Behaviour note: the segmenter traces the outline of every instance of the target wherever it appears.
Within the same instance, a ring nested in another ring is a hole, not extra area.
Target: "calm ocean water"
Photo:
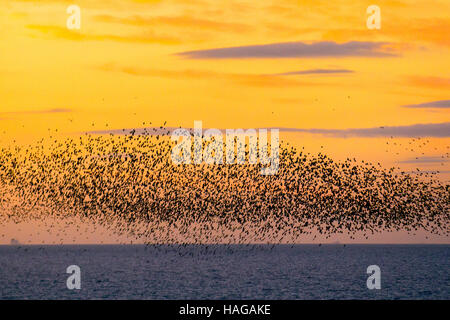
[[[0,246],[0,299],[7,299],[450,299],[450,245],[297,245],[293,247],[280,245],[276,246],[194,246],[173,248],[164,246],[158,248],[135,245],[114,245],[90,246]],[[68,290],[66,286],[66,268],[70,265],[78,265],[81,269],[81,290]],[[366,270],[369,265],[378,265],[381,270],[381,290],[369,290],[366,285],[367,276]]]

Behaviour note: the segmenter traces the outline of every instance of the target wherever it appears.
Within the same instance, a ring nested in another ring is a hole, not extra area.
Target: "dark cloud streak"
[[[354,71],[353,70],[343,69],[309,69],[311,70],[294,71],[281,73],[273,74],[272,75],[282,76],[287,75],[299,75],[318,74],[337,74],[350,73],[354,73]]]
[[[293,132],[315,134],[339,138],[360,137],[387,137],[391,136],[400,137],[450,137],[450,122],[444,122],[446,123],[426,124],[417,124],[405,126],[393,126],[366,128],[334,129],[300,128],[279,128],[273,127],[264,129],[278,129],[282,132]],[[86,133],[93,134],[129,134],[134,130],[134,134],[143,134],[146,132],[153,135],[162,134],[178,129],[173,127],[162,128],[156,127],[152,127],[148,128],[124,129],[91,131]],[[192,132],[193,128],[184,128]],[[219,129],[224,133],[226,129]],[[209,129],[207,128],[203,128],[204,131]]]
[[[301,132],[315,134],[319,134],[327,136],[340,137],[344,138],[349,137],[387,137],[391,136],[402,137],[450,137],[450,122],[443,122],[445,123],[425,124],[418,124],[403,126],[390,126],[367,128],[334,129],[319,129],[313,128],[309,129],[293,128],[280,128],[280,131],[289,132]]]
[[[398,55],[386,48],[389,43],[383,42],[366,42],[354,41],[343,43],[339,43],[328,41],[321,41],[312,43],[296,42],[276,43],[260,45],[241,46],[235,47],[219,48],[203,50],[189,51],[178,53],[175,55],[190,59],[222,59],[255,58],[310,58],[333,57],[393,57]]]
[[[415,104],[405,105],[401,107],[407,108],[411,108],[422,109],[420,108],[427,109],[441,109],[450,108],[450,100],[439,100],[441,101],[436,101],[418,104]]]
[[[416,164],[423,163],[423,164],[430,163],[442,163],[447,162],[450,160],[439,156],[424,156],[422,157],[413,158],[402,160],[403,161],[398,161],[398,163],[412,164]]]

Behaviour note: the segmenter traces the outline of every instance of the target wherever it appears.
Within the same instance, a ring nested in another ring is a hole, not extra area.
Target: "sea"
[[[450,245],[374,245],[313,244],[309,245],[191,245],[184,246],[170,245],[16,245],[0,246],[0,299],[190,299],[261,299],[265,300],[286,299],[450,299]],[[377,266],[380,289],[369,289],[367,281],[374,273],[368,271],[368,266]],[[78,276],[80,289],[68,286],[68,282],[73,283],[73,276]],[[79,273],[67,273],[69,266],[79,266]]]

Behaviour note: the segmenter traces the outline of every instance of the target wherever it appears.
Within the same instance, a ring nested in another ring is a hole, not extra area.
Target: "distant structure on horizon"
[[[12,238],[10,241],[10,245],[18,245],[21,243],[16,239]]]

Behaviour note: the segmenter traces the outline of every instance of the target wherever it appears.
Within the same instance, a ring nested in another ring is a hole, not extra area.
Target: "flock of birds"
[[[408,141],[403,143],[395,142],[393,136],[391,136],[389,141],[386,142],[386,148],[385,152],[390,152],[391,154],[400,155],[400,152],[404,151],[411,152],[414,156],[414,160],[419,160],[423,157],[425,157],[425,153],[426,149],[431,149],[430,145],[430,140],[418,137],[416,138],[412,138]],[[450,146],[446,146],[446,153],[435,157],[436,162],[440,163],[443,167],[450,157]],[[432,148],[435,153],[438,149],[436,146]]]
[[[65,220],[77,219],[98,224],[113,230],[118,235],[125,235],[149,244],[200,244],[211,243],[234,244],[265,243],[296,243],[306,234],[321,234],[327,237],[337,233],[369,235],[381,231],[405,230],[411,232],[426,230],[432,233],[448,235],[450,230],[450,185],[437,179],[430,173],[411,174],[354,159],[335,161],[323,153],[312,155],[282,142],[280,149],[280,164],[278,174],[271,176],[260,175],[261,164],[221,165],[195,164],[175,165],[170,158],[174,142],[170,138],[170,131],[160,128],[106,135],[86,134],[75,138],[55,139],[42,139],[38,143],[24,147],[15,146],[3,147],[0,151],[0,222],[9,221],[21,222],[31,219],[43,221],[47,218]],[[249,148],[244,146],[247,158]]]

